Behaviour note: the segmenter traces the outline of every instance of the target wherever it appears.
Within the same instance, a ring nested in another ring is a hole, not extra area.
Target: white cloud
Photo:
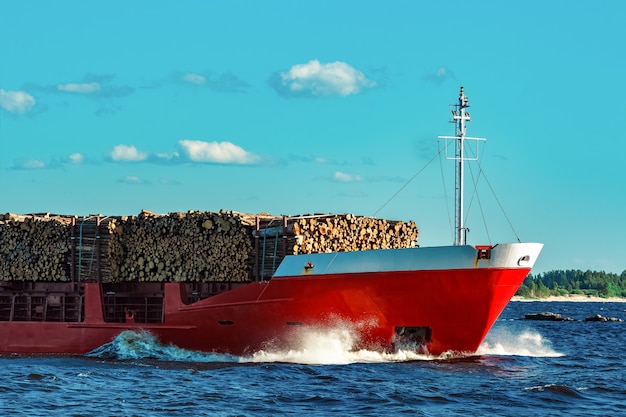
[[[0,107],[10,112],[22,114],[28,111],[35,105],[36,101],[32,96],[25,92],[21,91],[6,91],[0,88]]]
[[[84,156],[80,153],[71,153],[73,154],[69,155],[68,159],[70,163],[79,164],[83,162],[84,162]]]
[[[96,92],[100,90],[100,84],[95,82],[89,83],[75,83],[61,84],[57,86],[58,90],[66,92],[79,93],[91,93]]]
[[[376,84],[374,81],[368,80],[362,72],[343,62],[337,62],[322,64],[317,60],[312,60],[305,64],[298,64],[293,66],[289,71],[280,73],[283,86],[293,93],[298,94],[306,93],[316,96],[322,96],[339,95],[344,96],[357,93],[363,88],[371,87]]]
[[[361,181],[362,177],[358,175],[345,173],[340,171],[336,171],[333,177],[333,178],[338,181],[345,182],[352,182]]]
[[[42,169],[46,167],[46,165],[43,161],[37,160],[24,160],[26,161],[21,161],[16,163],[14,167],[16,169],[30,170],[31,169]]]
[[[146,153],[139,152],[135,146],[117,145],[110,154],[111,159],[114,161],[144,161],[147,157]]]
[[[447,67],[441,65],[434,73],[430,73],[423,77],[426,80],[432,82],[436,84],[441,84],[449,79],[455,79],[454,73]]]
[[[121,181],[128,184],[144,184],[145,182],[144,180],[137,176],[135,176],[129,175],[131,176],[127,176]]]
[[[229,142],[207,142],[196,140],[180,140],[179,144],[184,154],[193,162],[225,163],[242,164],[251,164],[259,161],[259,157],[246,151],[242,148]]]
[[[166,161],[171,161],[176,160],[180,156],[178,152],[174,152],[170,153],[160,153],[156,154],[156,156],[159,160]]]
[[[183,75],[183,80],[190,83],[198,85],[201,85],[206,83],[206,77],[203,76],[198,74],[192,73],[187,73]]]
[[[159,184],[167,186],[174,186],[182,184],[179,181],[167,178],[160,178],[158,181]]]

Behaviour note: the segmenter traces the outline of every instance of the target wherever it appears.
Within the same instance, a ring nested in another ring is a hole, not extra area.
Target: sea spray
[[[172,345],[165,345],[161,343],[152,335],[146,332],[123,331],[113,340],[88,353],[87,357],[111,360],[137,360],[146,359],[173,362],[208,363],[293,363],[314,365],[365,363],[402,362],[421,360],[430,360],[439,358],[406,350],[400,350],[396,352],[382,352],[362,349],[354,350],[355,334],[350,326],[341,326],[330,328],[308,329],[299,333],[299,347],[291,350],[268,349],[256,352],[248,356],[237,357],[233,355],[186,350]]]
[[[334,320],[332,326],[304,327],[294,332],[293,337],[295,341],[294,346],[290,349],[272,348],[270,343],[267,349],[256,352],[250,356],[239,358],[243,362],[275,362],[294,363],[312,365],[336,365],[356,363],[399,362],[431,359],[432,357],[409,350],[399,350],[395,352],[387,352],[357,348],[359,339],[358,335],[374,323],[367,321],[354,323]]]
[[[482,355],[523,356],[534,357],[559,357],[564,355],[554,350],[550,341],[546,339],[536,331],[531,329],[525,329],[514,332],[509,329],[503,328],[493,328],[475,354]]]
[[[201,352],[183,349],[173,345],[165,345],[161,343],[152,335],[146,332],[123,331],[114,340],[95,349],[85,356],[97,358],[119,360],[150,359],[165,361],[194,362],[237,362],[237,357],[232,355],[216,353]]]
[[[124,331],[112,341],[88,353],[87,357],[116,360],[134,360],[149,359],[163,361],[199,363],[293,363],[311,365],[339,365],[357,363],[371,363],[454,360],[468,356],[449,352],[436,356],[419,353],[414,350],[402,349],[392,352],[385,352],[363,349],[355,349],[356,335],[353,326],[342,325],[333,327],[303,329],[293,337],[298,337],[298,347],[289,350],[273,349],[270,344],[267,349],[256,352],[250,355],[240,357],[226,354],[194,351],[160,343],[155,337],[146,332]],[[506,329],[493,329],[474,355],[524,356],[531,357],[558,357],[564,355],[553,350],[550,342],[534,330],[524,330],[516,332]]]

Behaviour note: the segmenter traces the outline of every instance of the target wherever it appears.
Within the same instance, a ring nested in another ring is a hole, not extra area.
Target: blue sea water
[[[264,352],[248,357],[198,353],[160,345],[148,335],[127,333],[88,355],[46,357],[0,356],[0,409],[2,415],[29,416],[273,416],[290,415],[325,416],[331,415],[502,416],[609,416],[626,415],[626,367],[624,356],[626,322],[587,322],[583,319],[596,314],[626,319],[626,303],[510,302],[475,356],[467,357],[448,356],[435,358],[403,352],[385,355],[374,352],[349,350],[350,334],[342,329],[312,335],[303,350],[288,352]],[[566,322],[545,322],[524,320],[525,313],[557,312],[575,320]]]

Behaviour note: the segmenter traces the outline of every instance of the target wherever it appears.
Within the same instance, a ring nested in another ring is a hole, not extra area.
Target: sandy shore
[[[626,302],[626,298],[620,298],[616,297],[606,298],[597,297],[581,295],[571,295],[567,296],[552,296],[545,298],[527,298],[518,296],[514,296],[511,300],[513,301],[530,302],[534,301],[551,302],[555,301],[558,302]]]

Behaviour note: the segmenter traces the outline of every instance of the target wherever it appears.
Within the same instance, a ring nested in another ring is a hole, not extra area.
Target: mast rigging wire
[[[472,198],[468,207],[468,213],[475,194],[478,201],[479,207],[487,235],[488,240],[491,242],[491,238],[487,226],[484,211],[477,192],[478,182],[482,176],[483,177],[496,201],[508,224],[514,234],[517,241],[521,243],[519,236],[512,224],[506,212],[487,177],[483,168],[477,157],[474,161],[478,164],[479,170],[477,177],[474,180],[474,174],[471,168],[471,163],[469,168],[474,184],[474,189],[472,194]],[[438,152],[416,173],[404,184],[383,204],[375,211],[372,217],[374,217],[388,204],[394,199],[437,158],[439,157],[442,176],[442,181],[444,185],[444,192],[449,223],[451,222],[449,204],[445,184],[445,177],[443,173],[442,159],[441,156],[445,148],[438,147]]]
[[[442,151],[440,148],[436,155],[432,158],[415,174],[401,187],[381,206],[373,213],[372,217],[374,217],[390,202],[405,188],[431,164],[441,153]]]

